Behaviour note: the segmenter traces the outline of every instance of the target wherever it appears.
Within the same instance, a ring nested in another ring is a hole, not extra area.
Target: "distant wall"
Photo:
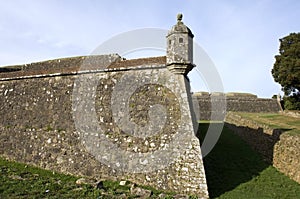
[[[200,113],[200,120],[210,120],[212,111],[212,104],[218,108],[214,109],[216,114],[223,113],[227,111],[240,112],[276,112],[280,111],[280,107],[276,99],[271,99],[259,98],[255,95],[246,93],[215,93],[199,92],[193,94],[194,101],[198,101],[199,105]],[[225,109],[222,107],[218,107],[224,99],[226,100],[226,104]]]
[[[159,189],[175,191],[181,193],[196,194],[204,198],[208,197],[206,181],[201,154],[199,140],[195,137],[190,106],[191,102],[189,83],[182,75],[175,75],[168,71],[164,64],[157,63],[137,65],[133,68],[113,68],[94,71],[75,69],[74,65],[81,62],[79,58],[71,61],[69,68],[65,67],[63,72],[56,64],[52,68],[50,63],[43,63],[47,65],[42,71],[39,67],[25,68],[0,75],[0,155],[7,158],[61,172],[94,177],[99,179],[108,178],[129,180],[140,184],[149,185]],[[105,56],[101,58],[103,63],[110,62],[111,57]],[[68,63],[68,59],[60,61],[54,63]],[[124,61],[123,66],[129,63]]]

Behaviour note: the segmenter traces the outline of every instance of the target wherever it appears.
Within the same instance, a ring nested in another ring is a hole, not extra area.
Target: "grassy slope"
[[[8,161],[0,157],[0,198],[10,198],[8,199],[17,198],[72,198],[76,199],[81,198],[94,199],[107,198],[107,199],[124,197],[129,198],[137,198],[129,192],[131,185],[129,181],[123,186],[119,185],[119,182],[109,181],[103,181],[103,189],[97,189],[93,186],[89,184],[84,184],[78,185],[75,183],[78,177],[56,173],[20,163]],[[142,187],[153,192],[151,198],[158,198],[158,195],[163,191],[158,191],[150,187]],[[166,193],[164,198],[169,198],[173,193]]]
[[[77,178],[72,176],[65,175],[52,173],[51,171],[44,170],[18,163],[13,162],[9,162],[1,158],[0,161],[0,170],[1,174],[0,179],[1,184],[0,187],[0,196],[4,198],[45,198],[50,197],[55,198],[61,195],[65,196],[65,198],[74,198],[75,196],[85,198],[83,197],[91,196],[90,190],[92,188],[88,186],[80,187],[75,184]],[[77,188],[81,188],[85,191],[80,192],[76,191]]]
[[[243,118],[247,118],[253,120],[258,123],[260,124],[264,124],[271,127],[271,128],[280,129],[288,129],[289,131],[289,133],[295,133],[300,134],[300,119],[284,115],[277,113],[235,113],[241,115]]]
[[[277,198],[300,198],[300,185],[279,172],[273,167],[263,162],[260,156],[255,152],[242,140],[228,129],[224,128],[221,136],[217,144],[210,154],[207,155],[204,159],[204,163],[206,171],[210,197],[215,198],[254,198],[252,199],[261,198],[268,198],[272,199]],[[202,140],[209,125],[209,123],[200,123],[200,132],[205,132],[199,136]]]

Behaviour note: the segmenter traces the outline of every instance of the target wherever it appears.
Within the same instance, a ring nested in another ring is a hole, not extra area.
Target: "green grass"
[[[77,178],[73,176],[60,174],[45,170],[19,163],[7,161],[0,157],[0,174],[1,172],[0,181],[0,198],[60,198],[62,195],[65,198],[88,198],[95,197],[100,194],[98,190],[95,191],[91,185],[76,185]]]
[[[247,113],[242,112],[238,113],[234,113],[243,117],[244,118],[250,119],[260,124],[266,125],[274,129],[284,129],[289,130],[288,133],[296,134],[300,134],[300,119],[277,113]]]
[[[215,147],[204,159],[204,163],[209,191],[211,198],[223,198],[238,199],[251,198],[255,199],[266,198],[273,199],[277,198],[300,199],[300,185],[281,173],[280,173],[273,167],[264,162],[258,153],[254,151],[242,140],[225,127]],[[210,125],[207,121],[200,123],[200,140],[203,140],[208,127]]]
[[[0,157],[0,198],[41,198],[81,198],[94,199],[108,198],[106,199],[115,198],[119,198],[122,194],[126,196],[126,198],[136,198],[136,196],[130,194],[130,188],[132,184],[128,182],[123,186],[116,181],[103,181],[103,189],[98,189],[89,184],[76,185],[76,181],[79,177],[57,173],[16,162],[8,161]],[[152,191],[151,198],[158,198],[158,195],[163,192],[149,187],[141,187]],[[172,193],[165,193],[165,198],[171,198]]]

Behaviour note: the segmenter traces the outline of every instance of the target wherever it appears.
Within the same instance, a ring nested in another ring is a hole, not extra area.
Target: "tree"
[[[277,82],[281,85],[284,92],[286,96],[285,99],[287,101],[288,107],[286,108],[292,109],[296,109],[300,110],[300,33],[292,33],[287,36],[279,39],[280,43],[279,54],[275,56],[275,62],[272,70],[272,74],[274,78],[275,82]]]

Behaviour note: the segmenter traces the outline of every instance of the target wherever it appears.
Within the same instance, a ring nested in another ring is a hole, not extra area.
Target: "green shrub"
[[[291,96],[285,97],[283,98],[284,104],[284,109],[289,110],[300,110],[300,94],[296,95],[296,94]]]

